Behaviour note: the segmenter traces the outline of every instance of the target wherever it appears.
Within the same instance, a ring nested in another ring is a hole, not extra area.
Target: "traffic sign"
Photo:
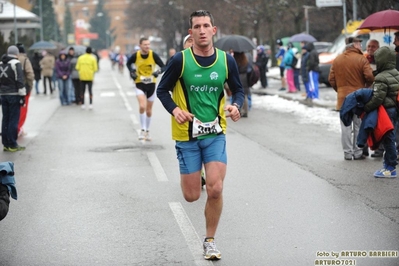
[[[341,6],[343,5],[342,0],[316,0],[316,6],[319,7],[328,7],[337,6]]]

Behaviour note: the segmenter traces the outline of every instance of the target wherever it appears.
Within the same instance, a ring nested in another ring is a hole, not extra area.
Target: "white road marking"
[[[200,266],[204,265],[205,266],[213,265],[212,261],[207,261],[203,259],[203,251],[202,242],[199,237],[185,211],[180,202],[169,202],[169,205],[172,211],[179,226],[187,244],[195,260],[195,264]]]
[[[115,97],[115,92],[102,92],[101,94],[100,92],[100,97]]]
[[[168,180],[167,176],[164,170],[155,153],[153,152],[147,152],[147,155],[151,165],[159,182],[167,182]]]
[[[132,111],[132,109],[131,105],[130,105],[126,95],[125,94],[122,89],[122,87],[116,78],[113,72],[112,75],[113,80],[119,91],[119,93],[123,100],[127,110],[130,111]]]
[[[133,124],[137,125],[138,123],[138,119],[137,121],[136,115],[132,114],[131,113],[130,117],[133,123]],[[140,130],[137,131],[139,135],[140,131]]]

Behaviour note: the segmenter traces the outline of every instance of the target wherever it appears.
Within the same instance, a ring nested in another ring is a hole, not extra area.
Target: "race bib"
[[[145,84],[153,83],[152,82],[152,76],[140,76],[140,81]]]
[[[219,124],[219,121],[218,116],[214,121],[208,122],[202,122],[195,117],[194,116],[193,123],[192,137],[197,137],[210,134],[217,134],[223,131]]]

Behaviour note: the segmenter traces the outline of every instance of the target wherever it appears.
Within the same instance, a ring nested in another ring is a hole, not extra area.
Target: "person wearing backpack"
[[[293,45],[290,41],[287,46],[288,49],[284,56],[284,62],[288,87],[288,93],[295,93],[296,91],[295,83],[294,82],[294,70],[293,63],[297,64],[296,63],[295,60],[297,60],[293,52],[292,47],[293,49]]]

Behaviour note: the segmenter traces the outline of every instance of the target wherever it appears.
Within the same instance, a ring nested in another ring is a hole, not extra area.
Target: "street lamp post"
[[[16,0],[14,0],[14,8],[13,6],[14,14],[14,35],[15,43],[18,43],[18,32],[17,28],[16,13]]]
[[[315,6],[311,6],[303,5],[304,11],[305,20],[306,26],[306,34],[309,34],[309,24],[308,9],[312,9],[316,7]]]

